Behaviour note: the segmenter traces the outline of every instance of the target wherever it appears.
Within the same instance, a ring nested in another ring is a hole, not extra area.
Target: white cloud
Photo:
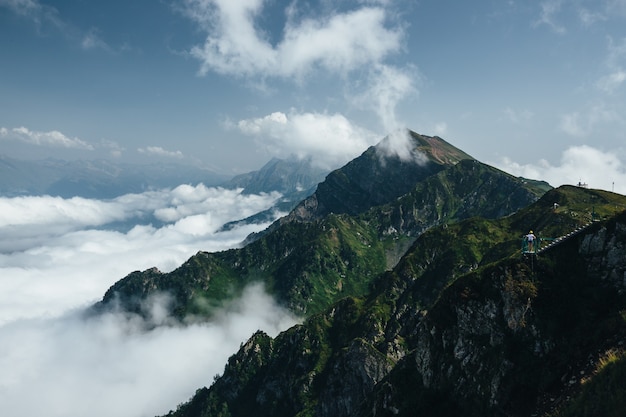
[[[198,387],[210,384],[214,375],[222,371],[228,357],[258,328],[274,335],[292,325],[296,319],[275,304],[259,285],[248,288],[242,298],[227,305],[210,323],[161,327],[149,332],[143,330],[146,324],[139,318],[116,312],[85,319],[82,309],[100,299],[112,284],[130,272],[155,266],[165,272],[173,270],[199,250],[214,252],[237,246],[249,233],[263,229],[266,225],[249,225],[226,231],[217,231],[226,222],[243,218],[270,207],[281,195],[242,195],[240,191],[184,185],[173,189],[126,195],[107,201],[45,197],[0,198],[0,339],[11,343],[0,343],[0,415],[23,416],[123,416],[162,415],[190,397]],[[145,308],[153,313],[151,324],[174,323],[167,313],[167,295],[152,298]],[[114,226],[123,222],[142,223],[127,230],[115,230]],[[37,392],[37,401],[32,401],[32,392]]]
[[[143,148],[139,148],[137,149],[139,153],[152,155],[165,157],[172,158],[183,158],[183,154],[180,150],[173,151],[165,150],[164,148],[156,146],[150,146]]]
[[[243,133],[255,136],[260,144],[268,148],[271,154],[284,157],[295,155],[302,158],[311,156],[313,163],[326,168],[337,168],[360,154],[370,146],[377,142],[379,138],[374,134],[353,124],[341,114],[301,113],[293,111],[288,114],[277,112],[260,118],[241,120],[235,126]]]
[[[400,14],[394,12],[394,5],[388,1],[372,1],[341,4],[342,8],[334,6],[311,9],[297,2],[292,2],[284,9],[285,25],[277,29],[263,26],[269,0],[250,0],[234,2],[227,0],[184,0],[185,14],[199,25],[208,34],[205,43],[192,49],[190,54],[201,61],[200,74],[214,72],[243,78],[264,85],[273,79],[293,81],[304,85],[307,76],[320,74],[336,76],[351,90],[345,96],[350,105],[376,113],[385,133],[407,126],[396,119],[396,107],[401,100],[417,93],[416,84],[419,76],[415,67],[397,68],[385,62],[391,55],[403,51],[406,25],[396,20]],[[260,133],[259,120],[240,122],[240,128],[251,134],[254,128]],[[341,116],[327,116],[319,112],[302,114],[303,118],[321,118],[338,122]],[[321,144],[318,136],[317,145],[308,139],[305,147],[317,155]],[[280,129],[280,120],[263,120],[267,127],[271,122],[276,129]],[[324,147],[336,147],[331,141],[324,141]],[[345,131],[334,137],[346,138]],[[295,124],[284,123],[283,130]],[[330,155],[337,155],[335,150],[331,149]],[[307,136],[306,132],[297,132],[301,135]],[[353,157],[352,150],[345,149]]]
[[[0,129],[0,138],[16,140],[32,145],[69,148],[87,150],[95,150],[94,146],[78,138],[71,138],[56,130],[46,132],[32,131],[25,127],[14,128],[10,130],[4,127]]]
[[[420,164],[426,163],[428,159],[424,154],[415,151],[413,141],[407,129],[397,129],[382,140],[378,148],[381,156],[388,157],[392,156],[397,157],[403,161],[411,161]]]
[[[181,326],[163,326],[150,331],[143,330],[145,323],[139,318],[116,312],[89,318],[82,317],[79,311],[56,318],[41,318],[13,322],[0,328],[0,340],[11,341],[0,345],[0,414],[8,416],[48,416],[53,417],[112,416],[142,416],[163,415],[191,397],[197,388],[209,385],[214,375],[221,373],[227,360],[254,331],[262,329],[272,336],[296,323],[295,317],[276,305],[259,285],[246,288],[242,298],[224,307],[210,323]],[[166,308],[163,297],[155,297],[148,308],[154,311],[161,311]],[[154,317],[162,321],[168,317]],[[37,392],[36,402],[31,396]]]
[[[250,0],[233,2],[229,0],[185,0],[185,14],[199,24],[208,33],[204,45],[193,48],[190,53],[202,62],[201,73],[215,71],[219,73],[250,77],[299,77],[318,67],[344,74],[363,65],[379,62],[389,54],[400,50],[403,33],[400,27],[388,28],[385,24],[389,17],[382,7],[361,6],[355,10],[325,16],[316,19],[309,17],[296,21],[294,16],[300,16],[294,9],[297,3],[292,3],[286,11],[287,21],[282,31],[283,39],[272,45],[263,29],[259,27],[259,17],[268,2],[261,0]]]
[[[586,145],[569,147],[563,154],[559,165],[551,165],[547,160],[541,160],[537,163],[525,164],[520,164],[509,158],[504,158],[499,162],[490,164],[514,175],[531,179],[544,180],[557,187],[564,184],[576,184],[580,181],[588,184],[592,188],[597,188],[622,194],[626,194],[626,168],[617,156],[618,151],[605,152]]]
[[[407,97],[417,93],[416,83],[419,79],[419,75],[416,68],[410,67],[404,70],[385,65],[376,65],[369,70],[368,75],[368,79],[365,85],[364,92],[361,93],[355,92],[351,94],[353,103],[358,107],[372,110],[380,119],[385,131],[389,132],[407,126],[396,119],[396,110],[398,103]]]
[[[101,296],[110,285],[130,272],[156,266],[161,270],[168,271],[178,266],[198,250],[217,250],[238,245],[248,234],[259,229],[259,225],[247,226],[220,233],[219,229],[224,223],[246,217],[271,207],[281,194],[275,193],[264,195],[242,195],[240,191],[208,188],[201,184],[195,187],[184,185],[174,189],[126,195],[107,201],[80,198],[34,197],[0,198],[0,323],[17,318],[59,313],[67,308],[80,306]],[[127,231],[112,230],[109,225],[138,224]]]

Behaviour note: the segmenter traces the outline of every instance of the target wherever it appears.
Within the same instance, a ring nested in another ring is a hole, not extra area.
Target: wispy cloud
[[[373,133],[355,125],[342,115],[338,114],[310,113],[300,113],[294,110],[288,114],[277,112],[258,118],[241,120],[229,125],[244,133],[255,137],[260,145],[267,148],[271,154],[286,157],[292,155],[300,157],[311,157],[313,162],[319,166],[330,169],[339,167],[360,154],[369,146],[376,143],[380,138]]]
[[[101,37],[98,29],[92,28],[82,37],[81,48],[85,50],[89,50],[100,49],[109,52],[113,52],[113,48],[104,41]]]
[[[615,93],[624,83],[626,80],[626,71],[624,68],[626,65],[626,37],[617,42],[612,38],[608,38],[608,51],[604,66],[605,64],[607,74],[601,77],[596,83],[597,88],[606,93],[611,94]]]
[[[202,62],[201,73],[212,71],[229,75],[261,77],[299,77],[316,68],[320,67],[332,72],[346,73],[363,65],[377,63],[391,53],[400,50],[403,33],[400,27],[386,27],[388,17],[383,7],[361,6],[355,10],[324,16],[320,18],[307,17],[297,20],[298,13],[293,10],[295,2],[286,13],[287,20],[283,30],[283,38],[273,45],[259,26],[258,18],[266,4],[264,0],[253,0],[233,2],[228,0],[185,0],[185,13],[208,33],[204,45],[192,48],[191,54]]]
[[[526,123],[534,117],[533,112],[527,109],[521,110],[515,110],[510,107],[506,107],[503,112],[506,116],[512,123],[517,124]]]
[[[344,3],[341,11],[336,7],[315,9],[315,14],[297,2],[292,2],[284,10],[285,24],[270,36],[268,28],[264,28],[262,16],[269,2],[262,0],[253,0],[234,2],[227,0],[185,0],[185,14],[199,25],[207,34],[204,44],[191,49],[190,54],[200,61],[200,74],[215,72],[219,74],[242,78],[251,82],[265,84],[274,80],[288,80],[305,87],[309,76],[332,76],[347,87],[347,101],[377,115],[385,132],[398,128],[401,124],[396,118],[396,106],[402,100],[417,93],[416,82],[419,77],[415,67],[398,68],[388,62],[392,55],[403,52],[405,37],[405,24],[397,21],[391,2],[381,1]]]
[[[404,99],[410,96],[416,96],[418,92],[416,83],[419,81],[419,74],[417,68],[413,67],[402,69],[391,66],[380,64],[372,67],[368,73],[368,77],[363,87],[364,91],[360,93],[357,91],[351,92],[349,99],[358,107],[371,110],[378,115],[385,131],[391,131],[406,125],[398,120],[396,109],[399,103]]]
[[[574,112],[562,115],[559,124],[559,129],[571,136],[578,137],[589,137],[600,125],[612,123],[624,123],[623,117],[616,111],[603,103],[597,103],[589,106],[584,112]]]
[[[184,157],[183,153],[179,150],[173,151],[167,150],[161,147],[157,146],[149,146],[144,148],[139,148],[137,149],[139,153],[152,155],[171,158],[177,158],[179,159]]]
[[[106,42],[101,35],[98,28],[93,27],[88,30],[79,27],[70,20],[60,14],[58,9],[38,0],[0,0],[0,7],[4,7],[10,10],[17,15],[32,22],[38,31],[45,32],[45,30],[50,28],[57,33],[60,34],[72,43],[76,43],[85,51],[98,49],[111,53],[116,53],[130,49],[126,43],[120,47],[113,47]]]
[[[58,11],[53,7],[42,4],[39,0],[0,0],[0,7],[6,7],[14,13],[18,15],[31,20],[39,27],[44,23],[48,23],[58,28],[62,28],[64,25],[58,15]]]
[[[9,140],[17,140],[31,145],[57,147],[69,148],[87,150],[95,150],[94,146],[85,141],[78,138],[71,138],[60,132],[55,130],[44,132],[30,130],[25,127],[21,127],[10,129],[3,127],[0,130],[0,139]]]
[[[545,0],[540,3],[540,14],[536,21],[534,22],[534,26],[538,26],[545,25],[552,29],[555,33],[562,34],[566,33],[566,28],[557,22],[556,15],[561,11],[561,7],[564,2],[561,0]]]

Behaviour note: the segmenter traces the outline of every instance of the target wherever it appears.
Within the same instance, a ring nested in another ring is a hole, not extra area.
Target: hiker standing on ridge
[[[534,242],[536,238],[531,229],[529,233],[525,236],[526,240],[528,243],[528,252],[534,252]]]

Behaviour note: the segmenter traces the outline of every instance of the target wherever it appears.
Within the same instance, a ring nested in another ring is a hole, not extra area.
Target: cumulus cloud
[[[0,198],[0,340],[9,342],[0,344],[0,415],[25,416],[39,415],[56,416],[112,415],[125,416],[161,415],[189,398],[198,387],[210,384],[213,376],[222,371],[228,357],[258,328],[274,334],[292,325],[296,319],[276,305],[259,285],[248,288],[241,299],[225,305],[212,322],[182,326],[168,315],[168,294],[160,294],[147,301],[145,307],[151,313],[149,321],[117,311],[94,317],[85,317],[83,309],[97,301],[114,282],[135,270],[142,270],[155,266],[166,272],[177,267],[199,250],[217,251],[235,247],[249,234],[265,228],[267,224],[241,226],[225,231],[220,230],[224,223],[246,217],[273,206],[280,194],[242,195],[241,191],[183,185],[174,189],[126,195],[105,201],[76,198],[30,197]],[[144,329],[157,324],[169,324],[150,331]],[[37,392],[37,401],[32,401],[32,392]],[[120,228],[121,223],[132,225]]]
[[[32,131],[25,127],[14,128],[10,130],[4,127],[0,129],[0,139],[7,139],[20,141],[28,144],[40,146],[58,147],[67,148],[87,150],[95,150],[94,146],[78,138],[71,138],[58,131],[54,130],[46,132]]]
[[[321,68],[333,72],[346,73],[363,65],[378,62],[391,53],[400,50],[403,32],[400,27],[386,27],[389,16],[384,8],[360,4],[356,9],[315,18],[311,17],[298,18],[303,14],[296,11],[297,3],[293,3],[285,10],[286,22],[282,32],[282,39],[275,43],[270,42],[268,36],[260,26],[260,16],[269,2],[261,0],[250,0],[233,2],[228,0],[184,0],[184,13],[208,33],[205,43],[192,49],[190,54],[201,61],[201,74],[210,71],[237,76],[286,77],[299,77],[316,68]]]
[[[201,27],[207,34],[204,44],[193,48],[190,53],[201,62],[200,74],[213,72],[242,78],[265,85],[273,80],[294,80],[301,86],[306,85],[307,76],[329,75],[337,77],[345,87],[345,98],[349,105],[376,114],[385,133],[407,125],[396,119],[396,108],[400,101],[417,93],[416,84],[420,77],[415,67],[399,68],[387,62],[392,55],[401,52],[404,46],[406,25],[397,19],[396,7],[389,1],[345,2],[339,6],[327,7],[329,2],[314,8],[293,1],[284,8],[284,25],[273,32],[271,26],[264,27],[270,2],[262,0],[250,0],[234,2],[226,0],[184,0],[184,13]],[[286,144],[286,150],[297,154],[309,150],[314,157],[337,155],[337,147],[342,146],[346,149],[340,152],[354,157],[353,144],[374,143],[367,137],[365,141],[355,138],[353,131],[370,136],[364,129],[358,129],[340,115],[317,111],[304,113],[291,112],[286,119],[280,112],[263,118],[241,121],[237,127],[249,134],[263,134],[270,128],[268,148],[282,150]],[[312,121],[321,122],[321,129],[307,126],[308,132],[297,129]],[[338,138],[338,142],[320,140],[319,132],[330,138]],[[325,165],[348,161],[342,156],[333,159]],[[335,133],[325,130],[330,126],[340,127]],[[283,138],[285,133],[297,138]],[[359,154],[366,148],[360,145]]]
[[[237,245],[250,233],[267,225],[249,225],[219,233],[222,224],[249,216],[270,207],[280,198],[280,194],[244,195],[238,190],[208,188],[201,184],[196,186],[183,185],[173,189],[126,195],[107,201],[79,198],[65,199],[47,196],[0,198],[0,323],[17,318],[59,313],[67,308],[79,306],[101,297],[110,285],[130,272],[155,266],[164,271],[173,270],[198,250],[219,250]],[[118,225],[132,225],[121,229]]]
[[[294,110],[288,114],[277,112],[259,118],[240,120],[233,126],[248,135],[253,135],[261,145],[267,148],[271,154],[283,157],[294,155],[301,157],[311,157],[314,164],[328,169],[337,168],[362,153],[367,147],[376,143],[379,138],[373,133],[355,125],[342,115],[338,114],[310,113],[299,113]]]
[[[158,146],[150,146],[143,148],[139,148],[137,149],[139,153],[152,155],[171,158],[183,158],[183,153],[178,150],[174,151],[170,151]]]
[[[592,188],[603,189],[609,191],[614,191],[621,194],[626,194],[626,168],[617,156],[617,151],[607,152],[585,145],[569,147],[563,154],[558,165],[553,165],[545,160],[541,160],[536,163],[520,164],[507,157],[498,162],[491,164],[514,175],[532,179],[544,180],[555,186],[566,184],[576,184],[581,181],[588,184]]]

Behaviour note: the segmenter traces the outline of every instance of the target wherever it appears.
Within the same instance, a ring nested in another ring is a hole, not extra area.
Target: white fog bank
[[[210,385],[214,375],[222,372],[227,359],[257,330],[261,329],[273,336],[293,325],[297,320],[288,312],[278,306],[259,284],[248,287],[241,298],[224,307],[211,323],[163,326],[147,332],[141,319],[117,311],[86,319],[84,309],[100,299],[111,285],[131,272],[155,266],[165,272],[173,270],[198,251],[217,251],[238,246],[248,234],[262,230],[269,224],[241,226],[222,232],[220,226],[270,208],[281,194],[242,195],[239,190],[184,185],[173,189],[126,195],[107,201],[79,198],[65,199],[49,196],[0,198],[0,370],[0,415],[17,417],[48,416],[54,417],[111,416],[135,417],[161,415],[190,398],[197,388]],[[150,299],[154,311],[165,311],[166,296]],[[160,317],[162,321],[171,323],[173,319]]]

